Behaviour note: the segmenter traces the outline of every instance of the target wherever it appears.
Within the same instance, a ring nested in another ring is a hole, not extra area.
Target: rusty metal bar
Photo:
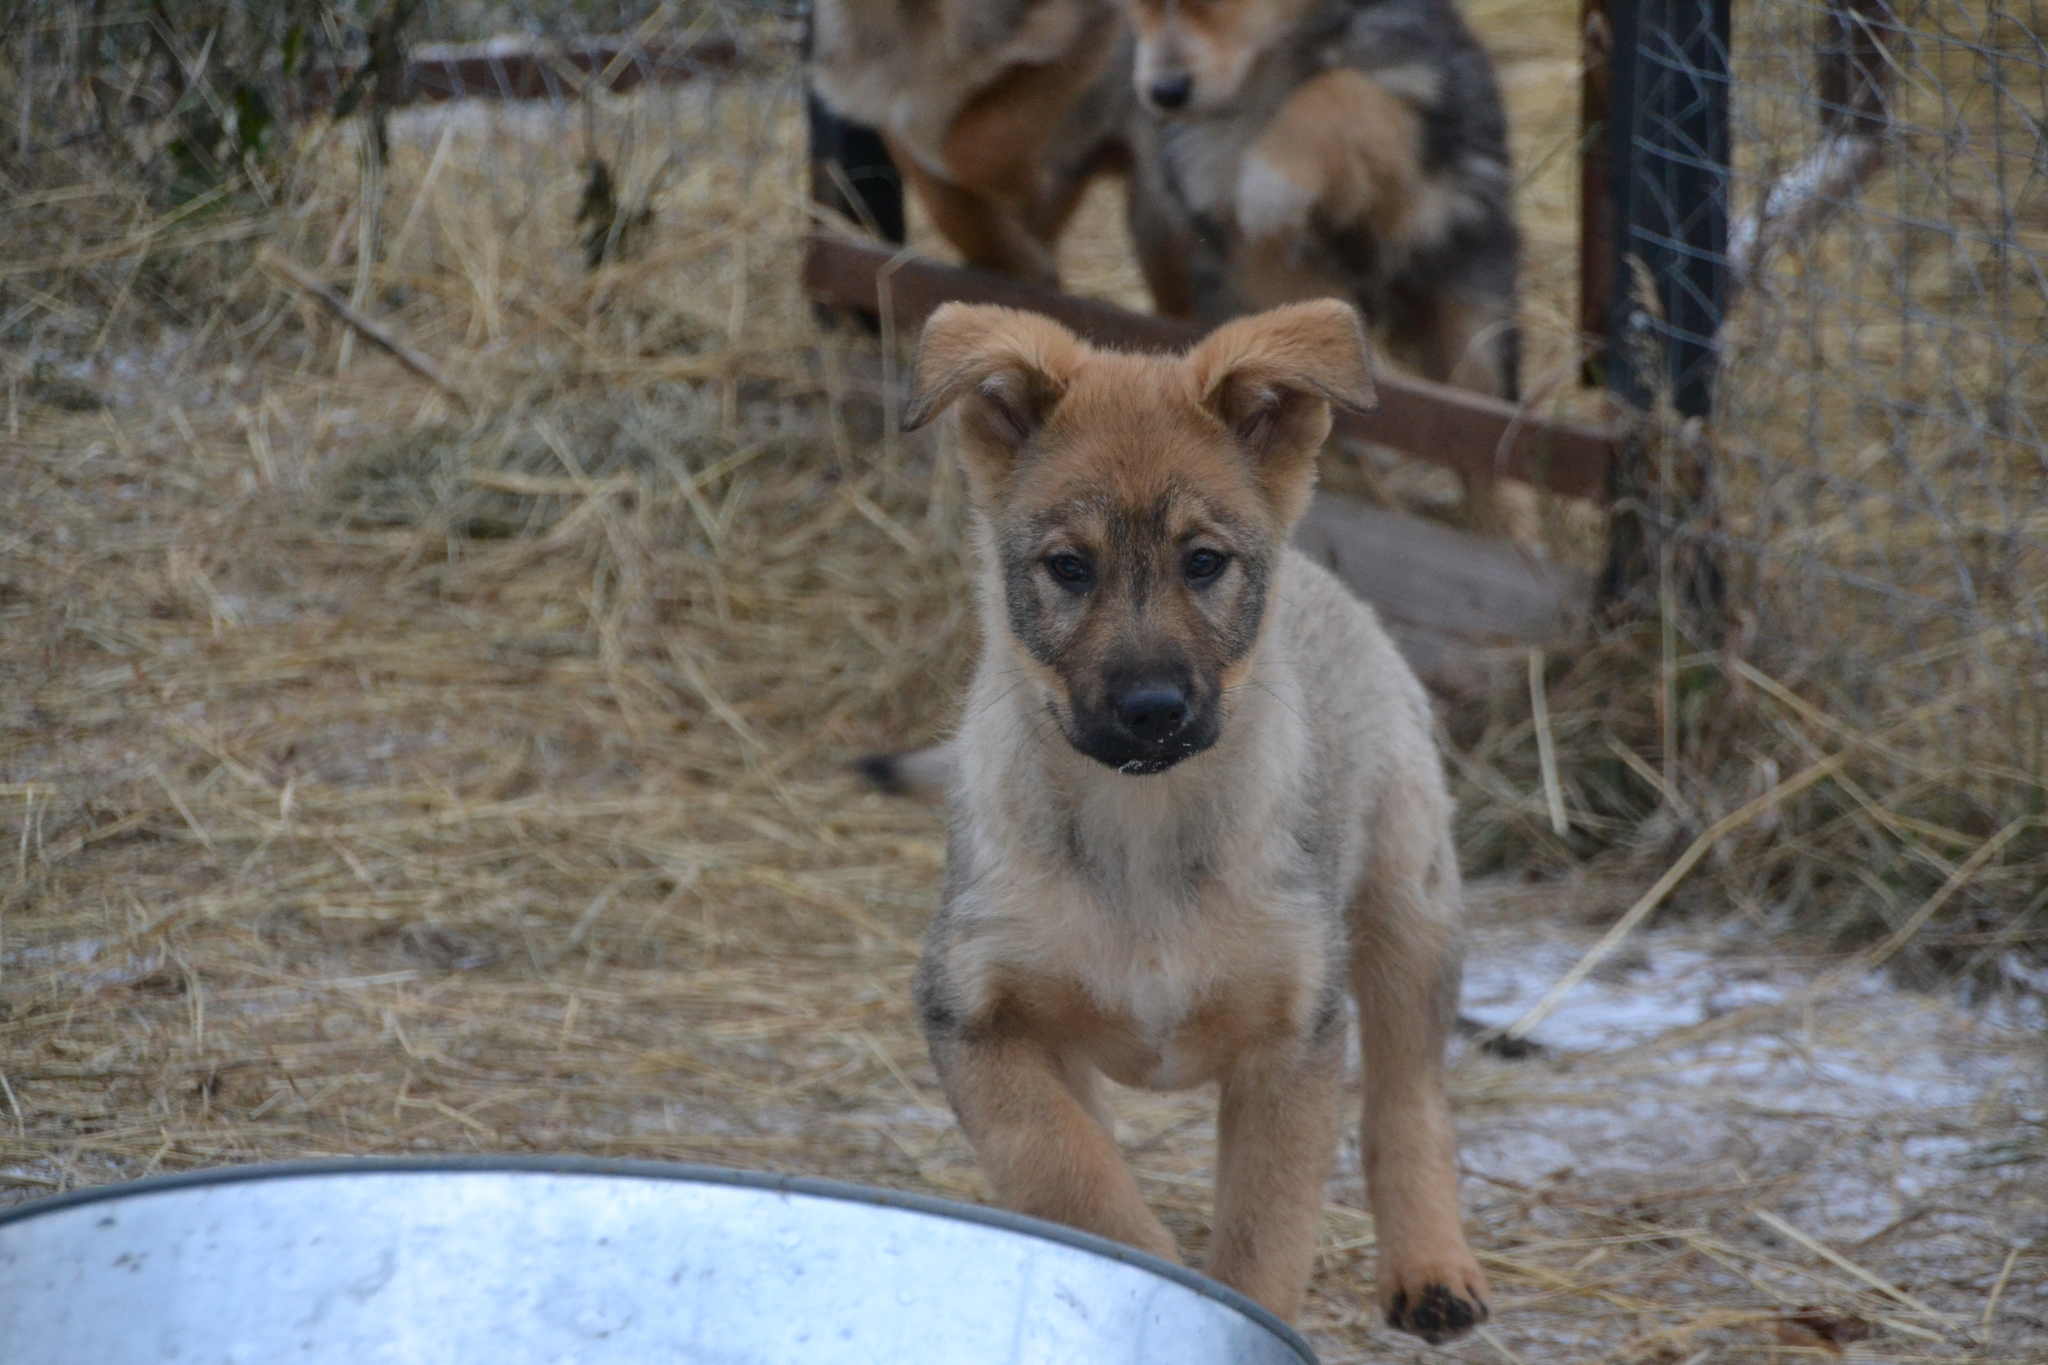
[[[1377,378],[1380,408],[1368,414],[1339,413],[1338,434],[1383,445],[1463,472],[1503,475],[1591,501],[1605,501],[1613,438],[1605,429],[1535,416],[1504,402],[1420,379],[1383,374]],[[946,265],[839,238],[815,236],[808,243],[803,270],[804,288],[818,302],[880,313],[885,303],[896,326],[914,329],[943,302],[959,301],[1005,305],[1048,315],[1097,345],[1151,351],[1180,349],[1202,334],[1191,324],[1049,291],[994,272]]]
[[[1886,47],[1899,28],[1890,0],[1831,0],[1821,18],[1816,53],[1816,78],[1821,127],[1829,134],[1881,137],[1891,130],[1890,99],[1896,73]]]
[[[565,43],[490,42],[473,44],[424,45],[411,50],[388,104],[440,103],[461,98],[529,99],[574,97],[593,77],[608,75],[603,89],[617,94],[641,86],[679,83],[713,71],[730,71],[741,65],[744,55],[735,40],[721,35],[684,44],[617,36]],[[325,107],[349,82],[353,74],[330,69],[315,70],[306,82],[305,99],[310,107]]]
[[[1581,87],[1580,152],[1579,326],[1586,355],[1581,381],[1590,386],[1603,386],[1615,275],[1614,210],[1610,179],[1613,154],[1609,137],[1609,67],[1612,39],[1607,0],[1583,0],[1581,19],[1582,82]]]

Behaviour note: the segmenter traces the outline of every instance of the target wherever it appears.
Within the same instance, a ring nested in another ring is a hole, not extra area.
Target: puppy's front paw
[[[1487,1283],[1476,1263],[1468,1260],[1464,1267],[1442,1266],[1405,1272],[1383,1270],[1379,1297],[1389,1325],[1435,1345],[1460,1335],[1490,1318]]]
[[[1306,228],[1315,206],[1316,193],[1256,152],[1245,157],[1234,196],[1238,227],[1247,239],[1258,241],[1291,237]]]

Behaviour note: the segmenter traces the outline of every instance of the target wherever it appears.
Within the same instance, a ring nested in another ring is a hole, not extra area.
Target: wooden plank
[[[1543,644],[1566,635],[1581,618],[1590,599],[1591,578],[1582,572],[1520,552],[1504,543],[1472,536],[1420,518],[1374,507],[1351,499],[1318,494],[1295,534],[1296,547],[1331,570],[1391,623],[1464,637],[1473,642]]]
[[[1295,544],[1372,605],[1415,673],[1430,690],[1451,699],[1484,697],[1521,684],[1526,647],[1563,639],[1582,618],[1589,601],[1590,576],[1520,554],[1504,544],[1472,537],[1431,522],[1330,495],[1318,495],[1296,533]]]
[[[1465,472],[1502,475],[1549,488],[1557,494],[1604,501],[1613,440],[1606,429],[1540,417],[1503,402],[1425,380],[1383,373],[1376,377],[1381,406],[1371,414],[1338,413],[1337,435],[1372,442]],[[817,301],[879,313],[885,294],[894,324],[907,330],[921,324],[942,302],[959,301],[1005,305],[1051,316],[1095,344],[1142,350],[1182,349],[1202,334],[1192,324],[1046,290],[995,272],[947,265],[839,237],[813,236],[807,246],[803,275],[805,289]]]
[[[1055,293],[999,272],[943,264],[878,246],[834,237],[813,236],[807,244],[802,279],[807,293],[818,301],[880,314],[883,295],[887,295],[894,323],[905,330],[917,328],[943,303],[954,301],[1001,305],[1051,316],[1094,345],[1131,350],[1170,350],[1182,348],[1200,337],[1200,328],[1177,320],[1132,311],[1107,302]]]

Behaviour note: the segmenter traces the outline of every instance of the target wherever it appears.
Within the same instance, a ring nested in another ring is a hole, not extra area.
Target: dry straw
[[[958,476],[926,437],[896,434],[885,392],[898,357],[857,330],[823,331],[795,290],[796,244],[808,227],[795,73],[772,64],[752,76],[555,108],[470,106],[395,116],[374,260],[353,140],[312,121],[260,193],[242,182],[174,209],[88,141],[10,162],[9,392],[0,498],[0,1185],[15,1196],[220,1161],[401,1150],[576,1151],[792,1169],[981,1199],[987,1192],[936,1088],[907,999],[916,944],[937,892],[944,837],[934,813],[862,792],[843,772],[851,756],[939,733],[974,647]],[[1468,852],[1477,865],[1571,871],[1546,914],[1620,906],[1691,840],[1692,888],[1810,923],[1881,845],[1914,870],[1890,931],[1932,933],[1988,961],[2040,928],[2036,918],[1978,930],[1954,915],[2033,885],[2038,840],[2006,805],[2029,769],[1946,740],[1987,694],[1983,671],[1873,727],[1839,706],[1841,677],[1730,653],[1679,654],[1680,773],[1659,791],[1655,628],[1531,659],[1530,686],[1450,713]],[[1583,1172],[1528,1186],[1474,1181],[1475,1237],[1503,1294],[1496,1332],[1454,1353],[1428,1352],[1375,1328],[1366,1275],[1374,1239],[1351,1166],[1334,1187],[1307,1325],[1330,1358],[1682,1361],[1814,1358],[1849,1340],[1870,1359],[1999,1358],[2037,1312],[2038,1246],[1964,1239],[1901,1270],[1888,1238],[1859,1250],[1770,1239],[1756,1215],[1780,1188],[1766,1175],[1624,1188]],[[1504,64],[1528,227],[1531,388],[1555,391],[1572,375],[1576,7],[1479,4],[1470,11]],[[1148,1195],[1196,1255],[1208,1236],[1209,1100],[1128,1095],[1124,1136]],[[1656,1084],[1657,1055],[1538,1072],[1468,1057],[1454,1081],[1469,1116]],[[1074,286],[1132,302],[1139,293],[1108,197],[1090,199],[1067,260]],[[573,221],[593,152],[607,159],[630,223],[601,269],[585,271]],[[1981,1184],[2020,1228],[2042,1218],[2024,1129]],[[1333,466],[1331,482],[1435,506],[1431,470]],[[1557,508],[1560,554],[1587,548],[1586,523]],[[337,363],[349,335],[387,344]]]

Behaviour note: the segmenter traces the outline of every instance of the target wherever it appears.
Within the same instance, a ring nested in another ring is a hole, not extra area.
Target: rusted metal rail
[[[711,73],[735,70],[745,65],[748,55],[731,37],[719,36],[684,42],[616,36],[558,43],[500,40],[480,43],[423,45],[409,50],[386,103],[391,106],[471,98],[504,99],[573,98],[595,81],[606,91],[617,94],[645,85],[677,84]],[[313,71],[305,88],[309,107],[326,107],[356,74],[329,69]]]
[[[1582,0],[1581,24],[1580,215],[1579,268],[1580,290],[1580,329],[1586,357],[1581,378],[1589,386],[1604,387],[1607,358],[1603,353],[1610,324],[1615,273],[1614,220],[1611,179],[1612,150],[1609,143],[1611,30],[1607,0]]]
[[[1597,501],[1606,499],[1614,436],[1603,428],[1545,418],[1500,401],[1428,381],[1383,373],[1376,378],[1381,405],[1373,413],[1339,413],[1338,435],[1389,447],[1463,472],[1513,477],[1563,495]],[[1142,350],[1176,350],[1199,338],[1201,330],[1187,323],[1049,291],[997,273],[942,264],[838,237],[814,236],[808,244],[802,273],[806,293],[819,302],[880,314],[886,311],[896,327],[914,328],[946,301],[1004,304],[1050,316],[1096,344]]]

